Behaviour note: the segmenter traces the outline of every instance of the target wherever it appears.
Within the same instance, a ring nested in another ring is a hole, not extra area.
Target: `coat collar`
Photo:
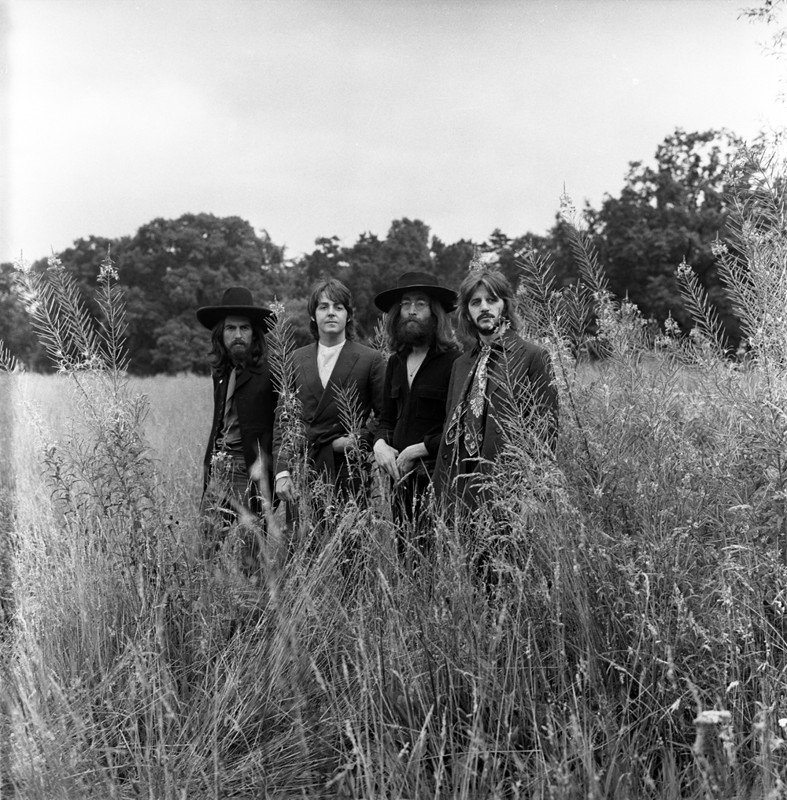
[[[267,371],[267,364],[261,359],[255,363],[248,365],[240,371],[236,373],[236,379],[235,390],[249,381],[252,377],[263,374]],[[227,382],[233,368],[230,364],[220,376],[221,381]]]
[[[509,327],[502,335],[494,340],[491,345],[493,350],[503,350],[512,340],[519,338],[518,332]],[[482,346],[480,339],[476,338],[475,343],[471,351],[472,356],[477,356],[481,352]]]
[[[346,384],[354,369],[360,354],[358,347],[353,341],[347,339],[340,352],[327,385],[324,389],[319,376],[317,364],[318,343],[313,345],[305,370],[305,386],[318,401],[314,415],[315,419],[335,395],[338,388]]]

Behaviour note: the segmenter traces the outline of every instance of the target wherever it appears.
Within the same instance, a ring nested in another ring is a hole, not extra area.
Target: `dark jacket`
[[[272,450],[274,417],[277,399],[267,362],[263,360],[256,365],[248,366],[237,374],[234,395],[240,429],[244,459],[248,468],[255,462],[259,454],[263,455],[270,484],[272,477]],[[213,374],[214,400],[214,413],[210,436],[204,459],[204,478],[206,487],[210,475],[211,461],[217,437],[221,430],[230,368],[222,372]]]
[[[493,346],[488,366],[487,399],[479,460],[463,461],[462,442],[448,443],[445,435],[453,413],[467,391],[467,384],[480,353],[480,345],[454,362],[449,388],[446,412],[446,422],[433,478],[436,494],[444,500],[461,497],[470,508],[478,502],[477,491],[472,477],[458,477],[469,472],[475,474],[488,472],[503,442],[502,425],[510,414],[511,406],[510,387],[523,387],[523,399],[529,396],[535,404],[534,413],[547,417],[547,437],[552,448],[557,440],[558,402],[549,355],[545,349],[520,337],[515,331],[509,330]]]
[[[453,364],[462,352],[458,350],[439,352],[433,346],[429,350],[410,387],[407,376],[407,353],[392,355],[387,364],[382,412],[374,439],[381,439],[400,452],[409,445],[423,442],[429,454],[428,458],[423,458],[424,466],[431,472],[435,462],[440,443],[445,417],[449,383]]]
[[[372,434],[368,427],[371,412],[378,416],[381,410],[384,375],[384,361],[378,351],[348,340],[341,350],[327,386],[323,388],[317,367],[317,343],[300,348],[292,354],[296,386],[301,407],[309,460],[316,470],[326,470],[329,476],[335,477],[336,471],[332,441],[349,433],[341,417],[340,391],[354,385],[356,389],[362,428],[360,433],[367,447],[371,444]],[[275,474],[287,470],[291,471],[297,455],[284,449],[280,417],[277,413],[274,434]]]

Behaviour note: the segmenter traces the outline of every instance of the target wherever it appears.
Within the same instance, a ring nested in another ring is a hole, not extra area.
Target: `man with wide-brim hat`
[[[386,314],[385,326],[388,346],[391,352],[385,376],[383,409],[377,430],[374,450],[376,462],[394,482],[395,518],[404,527],[419,527],[424,496],[428,489],[445,419],[445,409],[452,364],[460,354],[449,316],[458,302],[456,292],[442,285],[428,272],[410,271],[399,276],[395,286],[375,296],[375,305]],[[423,546],[428,543],[421,537],[418,543]],[[417,538],[425,526],[414,532]],[[399,542],[407,543],[406,537]]]
[[[204,459],[204,487],[202,507],[207,514],[225,525],[261,514],[272,494],[272,446],[274,417],[277,399],[267,358],[265,335],[274,316],[271,311],[255,303],[249,289],[241,285],[226,289],[219,304],[199,308],[196,313],[198,321],[212,332],[210,357],[214,392],[214,412],[209,440]]]
[[[266,308],[258,306],[254,303],[250,290],[242,286],[236,286],[226,289],[219,305],[202,307],[197,310],[196,315],[199,322],[205,327],[212,330],[217,322],[224,320],[229,315],[233,315],[246,317],[255,325],[265,330],[269,322],[273,320],[273,312]]]

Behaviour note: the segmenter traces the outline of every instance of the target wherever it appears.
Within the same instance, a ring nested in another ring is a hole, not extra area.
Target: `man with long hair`
[[[246,512],[256,515],[261,513],[272,492],[272,444],[274,416],[277,398],[266,356],[265,333],[273,312],[255,305],[250,291],[246,287],[238,286],[226,289],[219,305],[202,307],[197,312],[198,321],[212,332],[210,357],[214,394],[214,412],[209,440],[204,459],[203,508],[217,510],[226,522],[234,522]]]
[[[457,502],[471,511],[483,502],[484,475],[488,474],[504,441],[504,426],[511,423],[512,413],[532,428],[535,440],[548,448],[554,448],[557,433],[558,405],[549,355],[545,349],[519,336],[521,323],[516,312],[514,291],[501,271],[478,264],[468,272],[459,289],[459,331],[475,339],[477,345],[454,362],[450,381],[447,418],[439,450],[434,476],[435,492],[447,506]]]
[[[384,364],[379,352],[354,341],[354,324],[351,292],[341,281],[332,278],[319,281],[312,286],[307,306],[315,343],[298,349],[293,354],[294,376],[304,427],[309,466],[344,494],[357,487],[350,461],[353,454],[371,447],[371,434],[368,425],[371,413],[379,415],[382,403]],[[297,499],[297,488],[291,473],[299,454],[291,452],[285,443],[283,414],[280,407],[276,417],[274,450],[276,454],[276,495],[291,503]],[[351,430],[351,422],[357,422],[357,429]],[[351,399],[353,408],[346,407]]]
[[[448,316],[456,307],[457,293],[440,285],[431,274],[424,272],[407,272],[399,277],[396,286],[377,295],[374,304],[386,314],[387,345],[391,353],[386,369],[383,408],[377,429],[374,450],[376,462],[394,482],[394,514],[396,520],[416,522],[422,518],[423,499],[429,487],[445,420],[446,402],[452,366],[461,353]]]

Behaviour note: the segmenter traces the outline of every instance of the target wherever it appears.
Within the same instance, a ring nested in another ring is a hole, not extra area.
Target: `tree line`
[[[132,236],[80,238],[57,256],[76,278],[88,309],[97,314],[95,291],[101,264],[109,254],[126,296],[130,371],[139,375],[207,371],[207,338],[195,318],[196,308],[217,303],[227,285],[244,284],[259,301],[281,300],[291,314],[298,344],[310,341],[305,303],[309,285],[323,274],[338,277],[352,289],[360,337],[372,337],[379,315],[372,301],[376,294],[389,286],[393,277],[407,270],[429,270],[449,286],[458,286],[476,249],[495,260],[516,286],[520,260],[525,251],[535,251],[553,269],[558,285],[568,286],[577,280],[564,208],[546,235],[527,233],[513,237],[496,228],[484,243],[464,239],[448,244],[431,235],[429,226],[419,219],[394,219],[384,239],[365,232],[350,246],[342,246],[337,236],[319,237],[312,252],[296,259],[286,259],[284,249],[239,217],[218,217],[208,213],[186,214],[176,219],[153,219]],[[692,266],[717,309],[731,346],[736,347],[741,334],[717,275],[713,241],[726,238],[733,200],[746,176],[739,157],[744,143],[727,129],[688,133],[678,128],[658,145],[653,163],[631,161],[619,196],[606,195],[597,209],[587,204],[575,212],[596,250],[613,292],[634,302],[645,316],[662,323],[669,315],[682,325],[689,322],[675,280],[675,270],[683,260]],[[0,337],[10,352],[30,369],[49,370],[48,358],[36,340],[11,264],[0,264]],[[34,271],[47,269],[47,258],[32,264]]]

